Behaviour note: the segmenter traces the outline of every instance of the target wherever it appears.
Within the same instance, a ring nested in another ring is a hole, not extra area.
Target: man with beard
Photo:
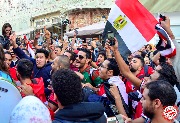
[[[156,123],[174,123],[175,118],[178,114],[176,107],[175,109],[175,104],[177,97],[176,93],[173,87],[170,83],[163,80],[158,80],[147,84],[143,92],[143,96],[141,100],[143,108],[143,113],[149,118],[146,118],[146,123],[151,123],[149,122]],[[169,113],[168,111],[167,109],[169,109]]]
[[[135,55],[132,59],[130,63],[129,64],[129,68],[132,73],[137,77],[140,79],[144,79],[144,77],[146,77],[153,73],[153,69],[152,68],[145,65],[143,57],[142,57],[139,55]],[[129,81],[127,81],[127,79],[124,80],[126,84],[126,89],[127,93],[133,92],[135,89],[131,82]],[[148,68],[145,68],[146,67]],[[146,69],[148,70],[145,70]]]
[[[82,48],[80,49],[79,50],[79,51],[77,55],[76,62],[76,67],[78,67],[81,74],[82,73],[84,76],[84,78],[82,82],[82,83],[86,84],[84,83],[89,83],[94,86],[96,87],[97,86],[102,83],[102,79],[99,76],[99,72],[97,70],[93,70],[91,66],[90,67],[89,63],[91,60],[91,52],[87,49]]]
[[[118,64],[119,68],[121,71],[122,75],[124,75],[127,79],[131,81],[134,86],[142,93],[144,88],[145,87],[147,83],[152,82],[156,80],[162,80],[166,81],[172,85],[173,86],[177,85],[178,87],[179,83],[177,80],[177,76],[176,78],[175,72],[172,66],[166,63],[162,63],[156,67],[155,71],[150,76],[145,78],[142,80],[141,80],[137,77],[130,71],[129,67],[125,62],[121,56],[119,51],[118,50],[118,42],[116,38],[115,40],[115,44],[114,46],[110,46],[110,48],[113,52],[116,60]],[[145,121],[146,120],[142,117],[136,119],[131,123],[144,123]],[[119,93],[116,93],[116,97],[117,95]],[[159,93],[157,90],[156,93]],[[122,106],[121,108],[123,108]]]
[[[143,57],[142,57],[139,55],[135,55],[129,64],[129,68],[132,73],[133,74],[137,77],[142,80],[143,80],[145,76],[146,77],[153,73],[153,69],[152,68],[147,66],[148,65],[145,65]],[[137,96],[133,96],[131,99],[132,102],[129,102],[129,104],[133,112],[136,112],[132,115],[134,115],[134,119],[135,118],[141,117],[142,111],[142,107],[141,103],[136,100],[137,99],[140,92],[139,92],[137,88],[135,88],[131,81],[127,81],[129,80],[127,79],[122,80],[125,82],[126,87],[126,91],[129,95],[132,94],[130,95],[135,95]]]

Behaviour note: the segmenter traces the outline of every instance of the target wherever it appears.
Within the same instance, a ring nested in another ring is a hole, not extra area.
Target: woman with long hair
[[[9,38],[12,32],[12,28],[10,24],[9,23],[5,23],[2,28],[2,35],[0,37],[0,43],[2,44],[3,48],[8,50],[9,49],[9,45],[10,43]]]
[[[13,83],[13,81],[10,75],[9,74],[7,66],[5,62],[5,56],[4,51],[2,46],[0,44],[0,81],[2,79],[7,81],[11,83]]]

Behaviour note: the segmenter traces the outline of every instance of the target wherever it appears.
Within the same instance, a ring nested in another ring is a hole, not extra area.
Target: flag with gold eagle
[[[103,35],[103,39],[106,40],[107,38],[107,34],[109,31],[113,31],[116,38],[118,39],[119,43],[119,49],[121,53],[124,58],[128,56],[126,55],[131,52],[132,53],[138,50],[144,46],[146,44],[154,37],[156,33],[155,26],[158,22],[150,12],[137,0],[116,0],[115,3],[115,4],[111,9],[106,25],[104,31]]]

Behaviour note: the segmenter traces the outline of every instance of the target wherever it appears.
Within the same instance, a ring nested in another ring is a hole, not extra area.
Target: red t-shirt
[[[11,76],[13,80],[18,81],[16,74],[16,67],[13,67],[9,69],[10,75]]]
[[[43,78],[41,77],[39,78],[34,78],[35,81],[30,84],[27,85],[30,85],[32,87],[34,95],[38,98],[44,103],[47,103],[46,97],[44,91],[44,85]],[[22,97],[23,97],[27,96],[21,92]]]

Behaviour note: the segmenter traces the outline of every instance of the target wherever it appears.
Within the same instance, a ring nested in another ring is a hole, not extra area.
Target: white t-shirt
[[[119,76],[115,76],[111,77],[108,81],[111,85],[112,83],[116,85],[117,86],[118,86],[120,92],[126,104],[128,105],[128,94],[126,92],[126,88],[124,83],[120,78]]]

